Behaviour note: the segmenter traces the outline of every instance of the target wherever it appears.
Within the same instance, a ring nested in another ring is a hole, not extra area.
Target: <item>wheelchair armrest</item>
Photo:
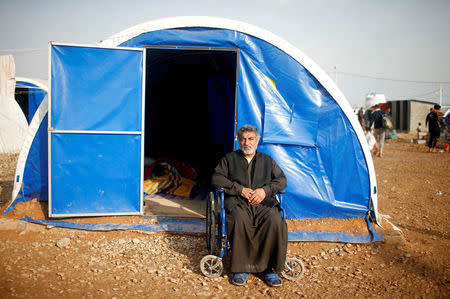
[[[280,207],[280,212],[282,217],[285,222],[286,220],[286,215],[284,209],[282,207],[282,197],[284,193],[285,195],[285,190],[280,190],[277,192],[276,199],[278,200]]]
[[[222,187],[218,187],[214,189],[216,190],[215,191],[219,193],[224,193],[224,189]],[[279,194],[285,194],[285,190],[280,190],[276,193]]]

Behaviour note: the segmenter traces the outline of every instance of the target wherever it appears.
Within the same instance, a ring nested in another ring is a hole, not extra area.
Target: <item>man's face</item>
[[[256,136],[255,132],[249,131],[247,131],[242,133],[239,139],[239,143],[241,149],[245,155],[251,155],[256,151],[257,147],[258,140]]]

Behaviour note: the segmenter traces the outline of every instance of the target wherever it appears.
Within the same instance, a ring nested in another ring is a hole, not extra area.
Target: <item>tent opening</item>
[[[235,113],[237,69],[237,60],[238,54],[236,49],[226,49],[146,48],[145,123],[144,133],[145,137],[145,171],[144,178],[148,178],[148,169],[159,159],[166,159],[183,163],[186,167],[192,167],[198,175],[195,179],[196,185],[191,189],[190,197],[197,200],[189,200],[191,207],[199,214],[204,214],[204,209],[200,202],[209,186],[209,180],[214,168],[222,156],[234,148]],[[146,213],[161,215],[178,214],[183,214],[183,200],[178,196],[165,196],[163,192],[152,196],[147,195],[145,201]],[[176,169],[184,176],[185,169]],[[164,196],[167,204],[162,204]],[[180,208],[173,209],[174,204]],[[161,208],[155,212],[156,207]],[[170,204],[172,208],[165,206]]]
[[[15,92],[15,98],[21,109],[26,118],[28,123],[31,121],[29,113],[29,89],[27,88],[20,88],[16,87]]]

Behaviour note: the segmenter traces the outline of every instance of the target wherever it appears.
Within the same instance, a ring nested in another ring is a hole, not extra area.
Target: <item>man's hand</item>
[[[260,188],[257,189],[252,191],[251,194],[250,198],[248,199],[250,204],[257,205],[263,201],[265,199],[266,195],[264,189]]]
[[[254,191],[252,189],[244,187],[242,190],[241,195],[241,196],[250,201],[250,197],[251,197]]]

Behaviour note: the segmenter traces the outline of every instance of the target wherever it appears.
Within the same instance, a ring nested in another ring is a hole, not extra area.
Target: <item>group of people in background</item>
[[[390,108],[387,108],[387,110],[381,110],[379,105],[377,104],[364,111],[362,107],[358,112],[358,119],[368,139],[374,137],[375,141],[375,147],[373,151],[371,147],[371,152],[372,152],[379,157],[383,157],[383,150],[387,134],[389,134],[389,130],[393,128],[393,124],[390,115]]]
[[[380,105],[376,104],[365,111],[361,107],[357,113],[358,120],[362,127],[366,136],[366,138],[371,149],[371,152],[379,157],[383,157],[383,150],[385,142],[391,129],[393,129],[393,122],[390,113],[390,107],[385,108],[386,110],[380,109]],[[429,152],[436,152],[439,145],[439,140],[441,131],[449,130],[445,121],[442,117],[444,114],[440,111],[441,106],[437,104],[430,108],[430,111],[426,117],[425,123],[425,127],[428,127],[429,138],[428,143]],[[419,122],[417,129],[418,133],[422,132],[422,124]]]

